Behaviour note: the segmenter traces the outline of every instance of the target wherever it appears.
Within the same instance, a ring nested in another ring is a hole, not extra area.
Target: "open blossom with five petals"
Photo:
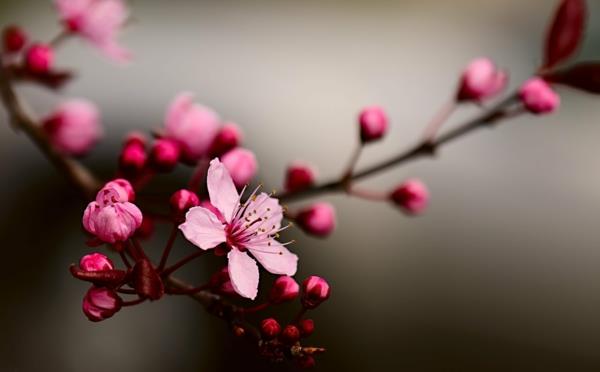
[[[222,243],[226,243],[230,250],[228,254],[228,269],[231,282],[236,292],[243,297],[254,299],[257,294],[259,279],[259,270],[254,258],[268,271],[274,274],[291,276],[296,273],[298,257],[285,247],[288,243],[277,242],[278,232],[289,226],[281,227],[283,212],[278,200],[264,193],[257,194],[258,189],[253,192],[246,202],[241,202],[242,193],[238,193],[230,175],[226,168],[217,158],[210,162],[207,178],[207,185],[211,203],[221,214],[223,221],[212,211],[203,207],[192,207],[186,215],[186,220],[179,227],[188,240],[203,250],[211,249]]]
[[[141,225],[143,218],[142,213],[136,205],[128,201],[129,196],[125,191],[109,185],[99,191],[95,201],[89,203],[84,212],[83,219],[83,226],[87,231],[106,243],[122,242],[130,238]]]
[[[123,27],[127,20],[128,16],[128,10],[123,0],[54,0],[55,4],[61,19],[67,28],[69,32],[78,34],[83,38],[99,49],[110,58],[118,62],[127,62],[131,57],[130,52],[119,45],[116,39],[118,31]]]

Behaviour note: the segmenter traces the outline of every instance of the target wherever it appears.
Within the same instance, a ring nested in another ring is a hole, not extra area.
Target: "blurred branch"
[[[34,143],[58,170],[60,172],[65,175],[71,184],[77,187],[88,199],[92,198],[99,187],[100,183],[90,171],[79,162],[62,154],[53,147],[43,131],[39,122],[33,118],[14,91],[11,81],[11,74],[4,66],[0,66],[0,91],[2,102],[8,113],[10,121],[14,129],[23,131]]]
[[[388,159],[375,164],[341,178],[321,183],[300,191],[291,193],[284,193],[278,196],[281,201],[293,201],[298,199],[311,197],[326,193],[347,191],[349,182],[358,180],[375,174],[388,169],[425,156],[434,156],[439,147],[472,132],[477,129],[490,126],[499,120],[510,116],[504,111],[517,100],[517,94],[511,94],[510,96],[482,114],[441,135],[436,139],[430,140],[426,139],[420,142],[415,146]]]

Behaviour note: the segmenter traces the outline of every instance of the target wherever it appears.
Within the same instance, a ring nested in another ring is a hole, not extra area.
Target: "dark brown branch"
[[[430,142],[423,141],[399,154],[389,159],[380,162],[361,170],[355,172],[350,176],[348,176],[318,184],[304,190],[292,193],[286,193],[279,195],[279,199],[283,201],[292,201],[315,196],[326,193],[337,192],[342,192],[346,190],[349,180],[354,181],[362,179],[401,164],[426,156],[433,156],[439,147],[467,134],[477,129],[485,127],[495,123],[504,117],[506,109],[516,101],[517,96],[513,94],[486,112],[475,118],[470,120],[438,137],[437,139]]]

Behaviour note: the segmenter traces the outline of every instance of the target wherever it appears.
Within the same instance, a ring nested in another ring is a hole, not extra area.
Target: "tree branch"
[[[311,197],[326,193],[345,191],[349,181],[354,181],[362,179],[401,164],[426,156],[433,156],[438,148],[473,131],[493,124],[505,117],[505,110],[516,101],[517,95],[513,94],[499,103],[491,109],[484,113],[443,134],[436,139],[431,141],[425,140],[389,159],[385,160],[353,173],[349,176],[324,182],[297,192],[280,194],[278,198],[283,201],[293,201],[299,199]]]

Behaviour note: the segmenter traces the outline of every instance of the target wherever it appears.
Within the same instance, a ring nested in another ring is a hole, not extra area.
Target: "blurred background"
[[[423,178],[432,192],[432,204],[425,216],[409,219],[393,207],[337,195],[322,196],[337,206],[339,227],[330,239],[320,241],[294,231],[296,252],[301,256],[298,279],[315,273],[328,279],[333,287],[331,300],[312,314],[317,326],[310,342],[328,349],[318,360],[317,370],[422,371],[594,371],[600,370],[600,176],[597,169],[600,150],[600,98],[560,88],[563,105],[558,114],[542,118],[521,118],[472,135],[444,147],[436,160],[424,159],[367,180],[363,185],[384,190],[410,176]],[[134,128],[148,131],[160,125],[168,102],[178,91],[191,90],[201,102],[244,127],[246,146],[256,152],[261,169],[258,178],[270,187],[280,187],[287,163],[298,158],[317,164],[323,180],[339,175],[356,141],[356,115],[362,106],[380,104],[393,120],[390,135],[380,144],[369,146],[359,164],[366,165],[411,145],[438,107],[454,92],[459,72],[473,57],[488,56],[510,71],[512,88],[529,76],[540,59],[543,35],[557,2],[553,0],[237,1],[146,0],[131,3],[135,20],[121,40],[135,53],[135,62],[128,67],[116,67],[80,40],[69,40],[58,54],[58,64],[78,70],[79,78],[58,95],[29,85],[18,89],[41,115],[64,97],[87,97],[101,107],[106,138],[85,162],[107,178],[114,170],[122,136]],[[79,224],[84,205],[24,135],[11,132],[4,114],[0,128],[0,233],[3,263],[0,272],[0,371],[162,371],[295,370],[294,365],[269,365],[231,335],[226,326],[187,298],[169,298],[122,311],[99,325],[87,321],[80,308],[87,285],[71,278],[66,268],[89,250]],[[48,40],[60,30],[50,1],[0,1],[0,24],[19,23],[39,40]],[[590,21],[581,60],[600,56],[600,3],[590,0]],[[191,280],[204,281],[223,260],[212,256],[184,274]],[[156,191],[174,190],[191,171],[181,165],[174,176],[165,177],[153,186]],[[477,112],[471,107],[460,110],[450,125]],[[175,250],[181,256],[194,249],[181,239]],[[151,246],[164,244],[166,232],[161,227]],[[288,317],[297,310],[291,304],[283,309]]]

